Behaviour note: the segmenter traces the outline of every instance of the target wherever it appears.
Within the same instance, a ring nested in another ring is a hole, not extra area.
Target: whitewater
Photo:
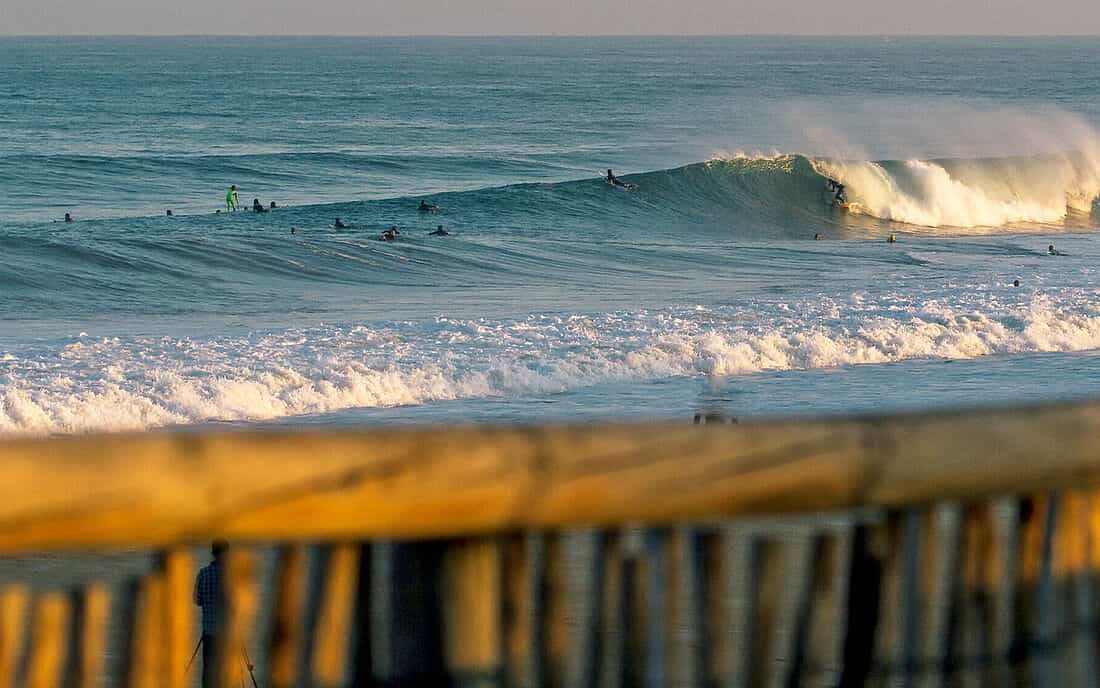
[[[690,419],[699,410],[739,416],[840,414],[1071,399],[1093,395],[1099,366],[1100,95],[1089,84],[1100,47],[1070,39],[652,39],[288,39],[278,50],[257,39],[0,39],[0,377],[0,437],[223,425],[573,421],[622,418]],[[264,214],[218,212],[228,183],[276,208]],[[610,166],[636,190],[612,188],[599,177]],[[844,205],[836,203],[829,181],[844,185]],[[401,232],[394,243],[378,240],[391,225]],[[257,83],[244,66],[277,77]],[[416,210],[421,199],[439,207],[437,215]]]

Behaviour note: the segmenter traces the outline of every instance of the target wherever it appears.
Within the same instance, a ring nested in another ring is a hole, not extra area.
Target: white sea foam
[[[19,436],[142,429],[219,420],[245,421],[324,413],[355,407],[377,407],[496,396],[545,395],[602,383],[641,382],[683,376],[727,376],[767,371],[822,368],[932,358],[964,359],[993,354],[1100,349],[1100,314],[1088,293],[1059,296],[1058,305],[1040,296],[1023,305],[870,302],[858,296],[843,302],[830,300],[749,308],[711,308],[562,317],[533,316],[517,321],[452,321],[294,330],[236,339],[82,339],[56,349],[23,352],[0,360],[0,436]]]
[[[1006,139],[1023,143],[1027,153],[1007,153],[1003,156],[952,158],[939,161],[913,157],[895,165],[836,157],[814,160],[814,166],[823,174],[843,182],[853,211],[884,219],[929,227],[995,227],[1016,223],[1060,223],[1070,211],[1089,213],[1100,192],[1100,133],[1081,120],[1061,113],[1023,117],[994,112],[970,115],[976,127],[987,126],[1006,132]]]

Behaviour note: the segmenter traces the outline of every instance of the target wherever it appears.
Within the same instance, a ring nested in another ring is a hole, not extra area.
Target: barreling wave
[[[851,211],[922,227],[993,228],[1024,223],[1057,224],[1074,214],[1087,215],[1092,212],[1100,192],[1100,151],[1045,156],[968,160],[918,160],[871,162],[854,162],[831,160],[815,161],[815,168],[846,185]]]

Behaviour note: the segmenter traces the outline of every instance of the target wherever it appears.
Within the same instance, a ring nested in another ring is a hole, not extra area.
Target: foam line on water
[[[960,301],[901,302],[898,298],[830,300],[565,316],[534,315],[518,320],[449,320],[315,328],[264,333],[246,337],[205,339],[79,337],[63,345],[0,353],[0,436],[39,436],[54,433],[136,430],[220,420],[245,421],[324,413],[355,407],[379,407],[487,397],[545,396],[602,383],[651,381],[684,376],[726,376],[772,371],[826,368],[932,358],[966,359],[993,354],[1100,349],[1100,314],[1089,291],[1066,289],[1056,295],[1009,303],[977,293]]]

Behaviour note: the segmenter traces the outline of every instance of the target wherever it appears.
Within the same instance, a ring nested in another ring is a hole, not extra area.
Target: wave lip
[[[1056,155],[972,160],[922,160],[859,162],[815,160],[815,166],[822,174],[845,184],[851,211],[885,220],[926,227],[994,228],[1020,224],[1054,224],[1062,222],[1071,214],[1091,213],[1100,191],[1100,152],[1094,154],[1086,150]]]

